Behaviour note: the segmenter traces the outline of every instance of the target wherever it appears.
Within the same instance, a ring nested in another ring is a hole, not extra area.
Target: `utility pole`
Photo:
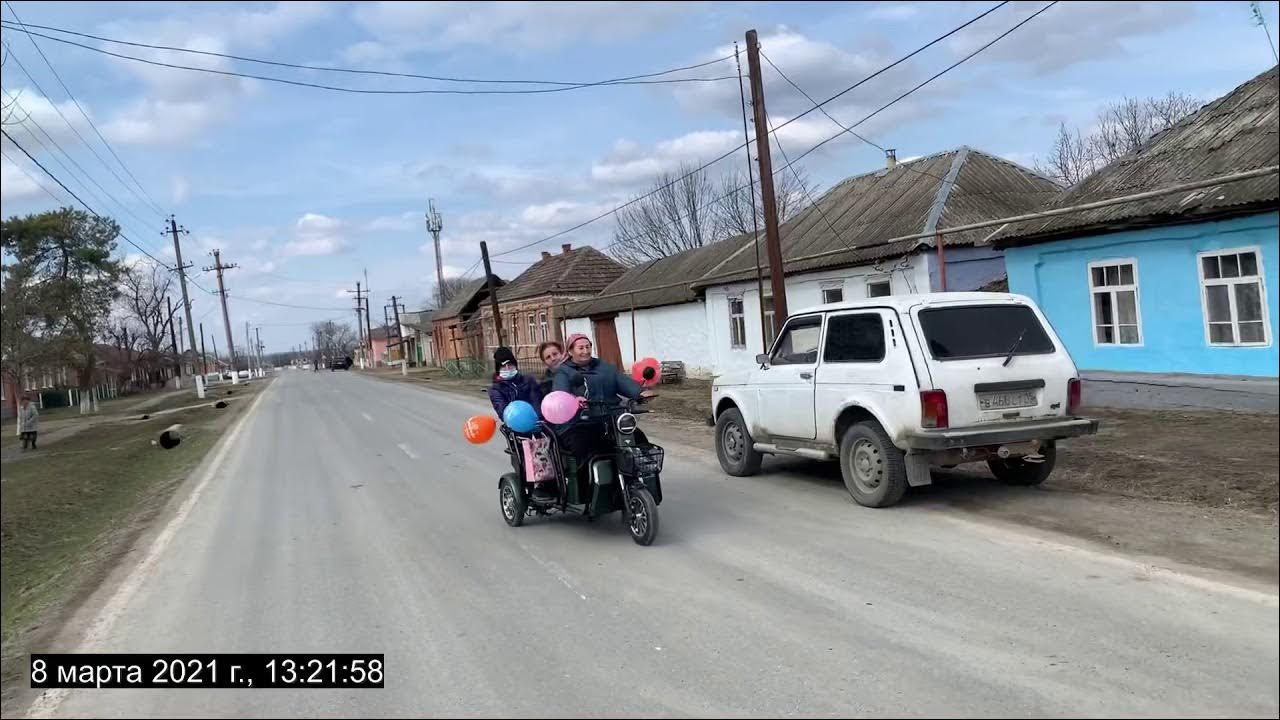
[[[245,348],[246,369],[252,377],[253,374],[253,359],[255,355],[253,348],[253,344],[250,331],[250,323],[246,320],[245,325],[246,341]]]
[[[495,328],[495,335],[499,346],[505,346],[505,335],[501,321],[493,276],[486,242],[481,240],[480,245],[484,269],[486,276],[486,286]]]
[[[426,218],[426,226],[433,238],[437,276],[437,295],[436,305],[439,309],[443,304],[443,269],[440,242],[440,234],[443,226],[441,215],[436,211],[433,199],[429,199],[429,206]]]
[[[369,310],[371,303],[371,287],[368,282],[367,269],[364,269],[364,284],[366,296],[365,306],[365,321],[368,332],[366,335],[367,347],[367,351],[371,366],[377,365],[373,357],[373,350],[372,327],[369,314]]]
[[[408,359],[401,327],[399,306],[396,296],[391,296],[392,307],[394,312],[396,331],[397,329],[398,346],[400,350],[401,358],[401,372],[402,376],[407,376],[407,371]]]
[[[358,337],[361,350],[361,368],[364,369],[368,358],[368,354],[366,350],[364,322],[362,316],[362,304],[367,302],[367,290],[361,291],[361,284],[358,280],[356,291],[347,290],[348,294],[354,292],[356,299],[356,305],[355,309],[358,327]]]
[[[746,40],[757,148],[757,160],[759,165],[763,212],[765,217],[766,241],[770,266],[770,277],[774,310],[775,337],[788,317],[784,269],[780,240],[776,200],[772,172],[769,135],[767,124],[759,52],[757,31],[753,29],[746,32]],[[762,296],[759,302],[765,302]]]
[[[227,296],[223,279],[223,271],[239,267],[235,264],[224,265],[220,258],[220,249],[215,248],[211,253],[215,260],[214,267],[204,267],[204,271],[216,271],[218,283],[218,293],[220,297],[226,337],[229,350],[231,366],[234,377],[236,368],[234,344],[227,306]]]
[[[185,229],[178,226],[172,214],[169,219],[169,230],[173,238],[177,269],[179,276],[189,342],[193,352],[195,348],[194,327],[192,320],[192,306],[189,300],[185,270],[193,265],[184,265],[181,253],[179,233],[188,233]]]
[[[258,367],[260,375],[265,376],[265,372],[263,369],[262,346],[260,335],[260,328],[255,328],[256,347],[257,351]]]
[[[200,322],[200,334],[201,342],[200,346],[201,360],[202,374],[208,376],[207,355],[205,351],[205,342],[204,344],[205,336],[203,330],[203,324]]]
[[[171,338],[171,343],[175,358],[175,378],[181,378],[181,357],[178,351],[177,341],[177,337],[174,326],[174,321],[171,298],[166,295],[166,303],[169,321],[168,322]],[[180,379],[176,381],[180,387]]]
[[[215,364],[215,373],[216,371],[221,378],[221,371],[218,366],[218,353],[216,343],[216,335],[211,335],[210,337],[213,347],[213,356]]]

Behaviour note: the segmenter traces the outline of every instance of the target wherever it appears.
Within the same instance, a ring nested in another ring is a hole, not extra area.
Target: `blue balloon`
[[[539,418],[536,410],[528,402],[517,400],[507,405],[503,413],[503,421],[508,427],[517,432],[524,433],[531,432],[537,428]]]

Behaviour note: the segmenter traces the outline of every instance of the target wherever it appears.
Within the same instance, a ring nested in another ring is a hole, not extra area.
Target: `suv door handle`
[[[799,377],[803,379],[813,379],[813,373],[808,371],[799,373]]]

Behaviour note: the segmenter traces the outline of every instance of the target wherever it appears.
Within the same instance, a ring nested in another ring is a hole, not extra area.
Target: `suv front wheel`
[[[721,413],[716,423],[716,447],[718,459],[722,468],[728,475],[741,477],[753,475],[760,470],[763,455],[754,449],[754,441],[746,427],[745,422],[739,410],[733,407]]]
[[[840,466],[845,485],[853,499],[860,505],[876,508],[891,506],[900,501],[908,485],[904,453],[896,447],[881,426],[872,419],[854,424],[845,431],[840,443]]]

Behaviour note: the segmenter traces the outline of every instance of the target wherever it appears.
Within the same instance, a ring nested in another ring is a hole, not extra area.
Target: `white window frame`
[[[875,276],[867,277],[864,284],[864,289],[865,297],[869,298],[876,297],[871,294],[871,286],[879,284],[889,284],[889,295],[893,296],[892,275],[886,276]]]
[[[740,349],[746,347],[745,302],[743,296],[729,296],[727,299],[727,307],[729,320],[730,344],[731,349]],[[736,331],[740,326],[741,332],[741,342],[739,343],[735,337]],[[735,314],[734,307],[734,302],[738,303],[739,308],[739,312]]]
[[[525,344],[536,344],[537,338],[536,313],[530,312],[528,315],[528,343]]]
[[[544,342],[548,341],[548,331],[549,329],[547,312],[544,310],[539,312],[539,321],[541,341]]]
[[[1101,347],[1138,348],[1144,347],[1145,339],[1143,328],[1139,284],[1139,270],[1137,258],[1112,258],[1090,262],[1087,269],[1087,278],[1091,316],[1090,330],[1094,346]],[[1138,339],[1136,343],[1119,343],[1119,307],[1116,297],[1116,291],[1134,291],[1135,317]],[[1095,295],[1103,293],[1111,295],[1116,342],[1109,343],[1099,342],[1097,335],[1098,322]],[[1106,285],[1098,287],[1093,286],[1093,270],[1097,267],[1117,266],[1126,264],[1131,265],[1133,273],[1133,285]]]
[[[832,284],[820,288],[822,304],[828,304],[842,302],[844,301],[844,289],[843,284]],[[841,297],[837,300],[830,300],[826,297],[828,292],[839,292]]]
[[[1197,272],[1199,279],[1203,326],[1206,345],[1212,348],[1263,348],[1272,346],[1272,337],[1263,255],[1260,245],[1202,251],[1196,255]],[[1259,287],[1259,296],[1261,307],[1261,317],[1264,333],[1264,342],[1238,342],[1239,332],[1239,325],[1234,286],[1256,281]],[[1208,310],[1207,289],[1213,285],[1224,285],[1229,287],[1228,295],[1233,341],[1229,343],[1212,342]],[[1207,257],[1218,257],[1228,255],[1237,255],[1248,251],[1254,254],[1257,266],[1257,276],[1243,277],[1209,279],[1205,277],[1203,259]]]

